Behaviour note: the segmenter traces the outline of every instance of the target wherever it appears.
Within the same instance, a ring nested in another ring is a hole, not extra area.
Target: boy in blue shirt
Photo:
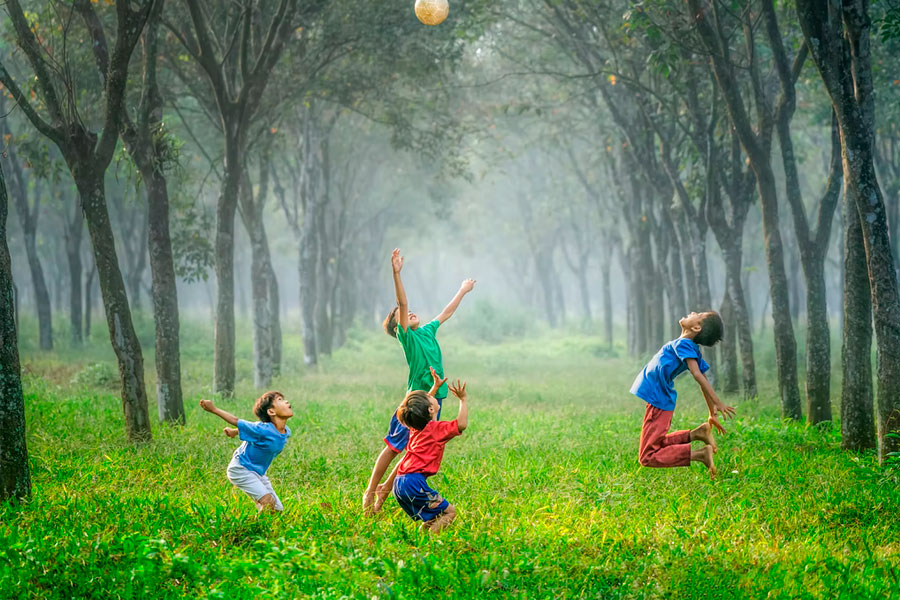
[[[403,264],[399,249],[393,249],[391,260],[397,304],[388,314],[384,322],[385,331],[400,342],[409,367],[407,392],[429,390],[432,384],[432,367],[439,377],[443,377],[443,367],[441,350],[435,336],[439,326],[454,314],[462,298],[473,289],[475,282],[472,278],[464,280],[455,296],[436,318],[422,327],[417,315],[409,310],[405,291],[400,274]],[[385,440],[385,445],[377,459],[363,497],[363,512],[373,513],[378,511],[391,491],[390,484],[380,484],[382,478],[396,456],[406,449],[409,438],[409,429],[399,421],[395,412],[392,417]],[[440,408],[442,401],[447,395],[447,387],[444,383],[434,394]]]
[[[224,427],[224,433],[231,438],[238,436],[243,442],[235,451],[226,471],[227,476],[231,483],[249,495],[254,501],[259,512],[284,510],[282,504],[265,473],[274,459],[282,450],[291,433],[285,422],[293,415],[291,406],[280,392],[270,391],[265,393],[255,401],[253,412],[261,421],[253,422],[245,421],[215,406],[211,400],[201,400],[200,405],[203,409],[216,415],[237,428]]]
[[[679,321],[682,331],[681,337],[665,344],[637,376],[630,391],[647,403],[640,441],[639,462],[647,467],[670,467],[687,466],[693,461],[705,464],[712,479],[716,473],[713,456],[717,449],[712,431],[712,425],[721,433],[726,433],[717,417],[717,412],[727,419],[735,414],[735,408],[722,404],[705,375],[710,366],[702,359],[699,345],[711,346],[721,340],[723,332],[723,321],[715,311],[701,313],[693,312]],[[709,410],[709,419],[695,429],[667,433],[673,418],[677,395],[674,386],[674,378],[688,370],[699,385]],[[707,446],[699,450],[691,450],[691,442],[695,440],[703,441]]]

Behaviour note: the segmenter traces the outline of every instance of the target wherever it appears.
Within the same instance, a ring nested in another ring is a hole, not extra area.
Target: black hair
[[[284,397],[282,393],[277,391],[267,391],[256,400],[253,408],[253,412],[262,422],[271,422],[271,418],[268,414],[267,411],[272,405],[277,397]]]
[[[421,430],[432,420],[429,410],[431,403],[430,398],[426,392],[422,391],[412,391],[407,394],[403,401],[397,409],[397,418],[403,424],[412,429]]]
[[[706,314],[701,323],[701,331],[692,339],[696,344],[706,346],[712,346],[721,340],[724,332],[724,324],[719,314],[715,311],[711,311]]]
[[[388,314],[383,323],[384,330],[389,335],[396,338],[397,337],[398,317],[398,312],[399,306],[395,306]]]

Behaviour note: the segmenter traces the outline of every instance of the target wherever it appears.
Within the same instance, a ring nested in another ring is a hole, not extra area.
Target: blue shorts
[[[393,486],[393,494],[404,511],[415,520],[427,522],[435,518],[450,506],[449,502],[427,484],[426,476],[421,473],[411,473],[400,475],[395,478]]]
[[[409,439],[409,429],[398,420],[395,410],[390,422],[388,432],[384,439],[385,443],[398,453],[403,452],[407,447]],[[437,417],[439,421],[443,398],[438,398],[439,409]]]

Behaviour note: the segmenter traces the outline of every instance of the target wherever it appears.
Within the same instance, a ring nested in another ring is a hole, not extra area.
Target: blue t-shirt
[[[709,370],[709,366],[702,358],[699,346],[693,340],[686,338],[679,338],[665,344],[642,370],[638,375],[632,385],[630,392],[650,404],[660,409],[671,411],[675,408],[677,394],[674,385],[674,378],[689,369],[685,360],[692,358],[697,360],[700,371],[704,373]]]
[[[282,450],[291,433],[290,429],[286,425],[284,434],[280,433],[272,422],[251,422],[239,419],[237,423],[239,438],[244,442],[234,452],[234,456],[242,466],[260,475],[264,475],[273,460]]]

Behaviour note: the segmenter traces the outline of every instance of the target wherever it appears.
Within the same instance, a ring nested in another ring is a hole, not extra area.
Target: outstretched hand
[[[459,380],[457,380],[456,385],[452,384],[448,387],[452,393],[459,398],[459,400],[463,402],[467,400],[466,386],[466,382],[462,382]]]
[[[212,400],[204,399],[200,399],[200,405],[204,410],[209,412],[213,412],[216,408]]]
[[[734,417],[736,413],[736,409],[734,407],[726,405],[720,403],[716,408],[722,416],[726,419]]]
[[[396,247],[392,252],[391,261],[392,267],[394,273],[398,273],[401,271],[403,264],[403,256],[400,255],[400,250]]]
[[[470,278],[466,278],[462,283],[459,289],[465,293],[471,292],[473,288],[476,280]]]
[[[712,427],[716,429],[718,433],[723,434],[727,433],[725,429],[715,415],[711,414],[708,418],[708,424]]]
[[[435,390],[440,389],[447,380],[447,378],[441,378],[437,373],[433,367],[429,367],[433,380],[433,389]]]

